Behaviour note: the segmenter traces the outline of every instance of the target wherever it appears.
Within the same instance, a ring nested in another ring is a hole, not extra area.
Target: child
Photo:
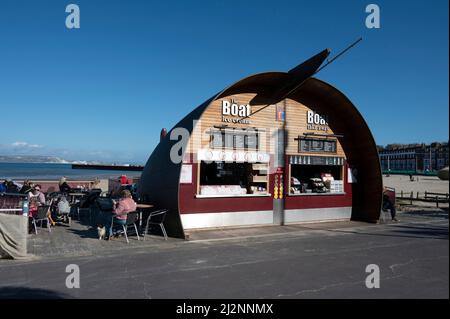
[[[32,231],[32,227],[33,223],[32,222],[34,216],[36,216],[38,209],[38,202],[37,197],[31,197],[29,203],[29,210],[28,214],[29,218],[29,233],[33,232]]]

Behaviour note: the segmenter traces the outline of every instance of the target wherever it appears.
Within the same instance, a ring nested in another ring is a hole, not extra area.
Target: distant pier
[[[128,171],[143,171],[144,167],[145,166],[133,165],[111,165],[91,164],[72,164],[72,169],[80,169],[101,170],[107,170]]]

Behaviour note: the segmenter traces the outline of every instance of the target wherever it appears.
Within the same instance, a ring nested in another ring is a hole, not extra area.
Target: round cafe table
[[[143,211],[154,207],[154,205],[141,203],[136,205],[136,208],[139,213],[139,225],[140,231],[142,228],[142,213]]]
[[[68,196],[70,196],[70,202],[73,203],[76,199],[81,198],[87,195],[83,193],[68,193]]]

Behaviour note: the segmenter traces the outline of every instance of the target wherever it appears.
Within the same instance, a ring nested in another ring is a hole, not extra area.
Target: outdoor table
[[[139,205],[139,202],[136,206],[136,208],[139,213],[139,227],[141,230],[142,226],[142,212],[147,209],[153,208],[154,206],[155,205],[140,203]]]
[[[67,195],[71,197],[70,203],[71,202],[72,204],[77,197],[81,197],[79,198],[86,196],[86,194],[82,193],[70,193]]]

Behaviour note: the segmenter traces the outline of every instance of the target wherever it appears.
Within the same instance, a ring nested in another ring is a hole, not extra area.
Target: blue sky
[[[0,135],[0,154],[28,154],[59,155],[67,159],[79,159],[144,163],[159,140],[159,132],[162,127],[170,128],[193,108],[223,88],[248,75],[268,71],[286,71],[324,48],[331,48],[333,55],[360,36],[364,38],[362,43],[316,76],[337,87],[351,99],[364,116],[378,144],[442,141],[448,140],[449,130],[449,84],[448,1],[295,1],[206,0],[202,1],[118,1],[0,0],[0,121],[3,129]],[[365,6],[374,2],[381,7],[381,29],[365,28]],[[65,26],[65,7],[70,3],[78,4],[81,11],[81,28],[69,30]]]

